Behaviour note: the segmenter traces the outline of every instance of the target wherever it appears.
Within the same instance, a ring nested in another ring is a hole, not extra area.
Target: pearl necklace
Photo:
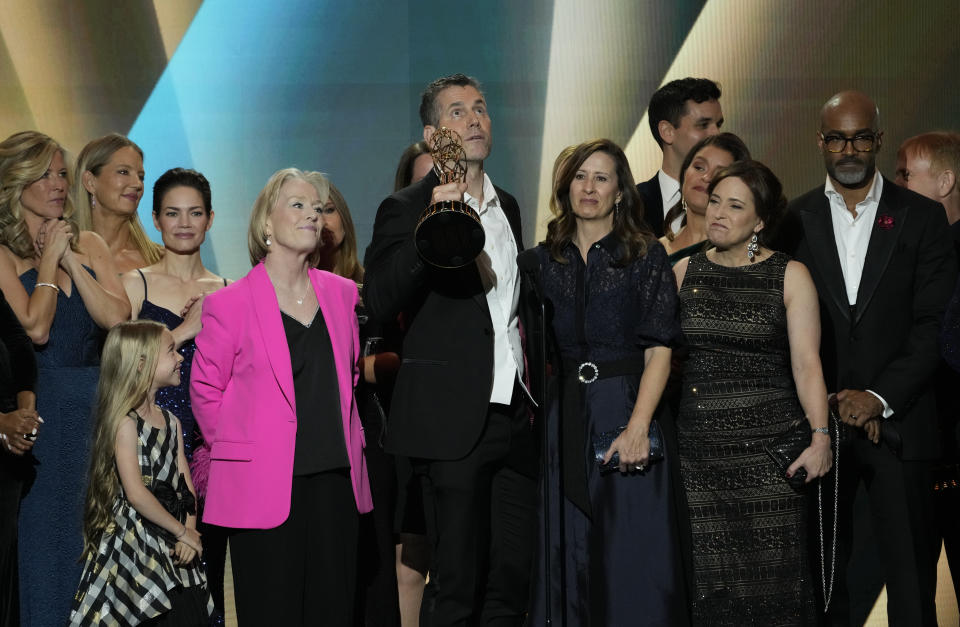
[[[300,298],[296,300],[297,305],[302,305],[306,296],[308,293],[311,286],[311,282],[308,280],[306,288],[303,293],[303,294]]]

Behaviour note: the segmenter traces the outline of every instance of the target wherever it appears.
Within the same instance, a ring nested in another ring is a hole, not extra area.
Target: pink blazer
[[[203,303],[202,328],[196,339],[190,387],[193,412],[211,449],[208,485],[203,520],[208,523],[235,528],[272,528],[281,525],[289,515],[297,422],[291,360],[277,299],[264,265],[259,263],[241,280],[208,296]],[[354,386],[358,378],[359,338],[355,308],[359,297],[355,283],[327,272],[310,269],[310,276],[331,339],[338,376],[343,431],[349,460],[352,484],[358,511],[362,514],[373,509],[364,454],[365,443],[354,395]]]

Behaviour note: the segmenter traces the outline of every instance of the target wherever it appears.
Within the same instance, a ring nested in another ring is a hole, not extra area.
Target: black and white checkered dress
[[[199,586],[207,600],[208,612],[212,610],[201,561],[197,558],[187,567],[176,566],[170,553],[173,545],[143,518],[128,501],[122,487],[113,507],[114,521],[103,533],[97,553],[86,560],[69,621],[69,625],[137,625],[171,609],[170,592],[177,587],[189,588]],[[158,481],[168,481],[176,491],[184,480],[177,466],[178,436],[172,416],[163,409],[166,429],[158,429],[148,424],[133,411],[129,417],[136,420],[138,435],[138,453],[143,481],[149,489]]]

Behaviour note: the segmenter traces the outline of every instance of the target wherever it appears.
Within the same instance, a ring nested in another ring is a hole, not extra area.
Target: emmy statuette
[[[457,200],[446,200],[433,203],[424,210],[419,219],[415,231],[415,241],[418,252],[425,261],[437,267],[455,269],[471,264],[483,250],[485,235],[477,212],[464,202]],[[460,138],[456,132],[442,126],[431,137],[431,155],[441,184],[466,181],[465,153]]]

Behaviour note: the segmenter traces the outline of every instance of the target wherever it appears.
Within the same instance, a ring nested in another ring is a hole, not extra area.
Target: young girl
[[[169,329],[153,321],[131,321],[116,326],[109,332],[102,354],[95,427],[84,519],[85,563],[70,618],[70,625],[121,624],[205,625],[212,606],[199,560],[202,548],[196,525],[194,492],[183,447],[179,419],[154,404],[157,388],[179,384],[181,356],[175,349],[175,341]]]

